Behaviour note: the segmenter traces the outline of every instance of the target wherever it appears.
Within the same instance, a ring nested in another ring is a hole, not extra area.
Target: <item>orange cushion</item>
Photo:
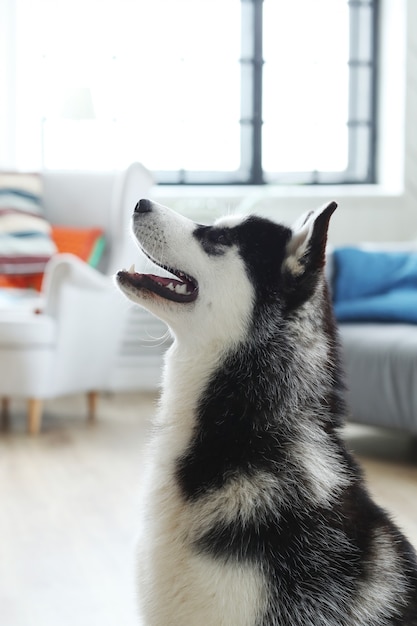
[[[98,259],[94,258],[97,246],[103,238],[103,231],[98,228],[84,229],[59,226],[52,226],[52,237],[60,253],[71,253],[77,256],[89,264],[97,265]]]

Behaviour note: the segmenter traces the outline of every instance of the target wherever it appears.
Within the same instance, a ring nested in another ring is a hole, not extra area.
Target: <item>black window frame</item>
[[[379,0],[346,0],[349,7],[350,31],[349,71],[348,136],[348,166],[344,172],[266,172],[262,166],[262,76],[264,63],[262,47],[263,27],[263,0],[241,0],[241,54],[240,63],[241,71],[240,168],[236,171],[213,171],[175,170],[154,172],[158,184],[195,185],[264,185],[269,183],[282,184],[324,185],[329,184],[374,184],[376,180],[377,104]],[[359,75],[361,71],[367,73],[366,90],[369,98],[363,107],[359,85]],[[371,57],[365,59],[359,42],[365,38]],[[364,108],[368,111],[367,115],[357,113]],[[367,156],[363,163],[363,153]]]

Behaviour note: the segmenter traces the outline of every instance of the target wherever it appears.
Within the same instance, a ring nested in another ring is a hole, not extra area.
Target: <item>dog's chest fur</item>
[[[192,502],[184,498],[178,474],[178,461],[189,447],[195,434],[197,403],[202,391],[212,373],[213,365],[211,358],[195,359],[190,355],[180,354],[174,346],[166,362],[164,392],[162,396],[154,436],[149,448],[149,464],[145,482],[143,506],[145,513],[139,559],[139,579],[145,603],[145,612],[150,624],[161,625],[173,624],[218,626],[224,624],[254,625],[265,595],[263,575],[248,564],[223,563],[219,573],[219,564],[196,548],[197,541],[217,522],[218,512],[217,496],[209,496],[205,502]],[[225,493],[226,509],[230,507],[229,496]]]
[[[232,626],[382,626],[394,624],[398,599],[407,595],[408,584],[393,541],[393,529],[363,491],[356,468],[337,440],[311,424],[310,416],[300,412],[298,424],[285,419],[285,413],[294,409],[292,395],[270,386],[264,404],[257,404],[247,380],[256,368],[245,353],[187,358],[174,346],[167,360],[165,384],[154,438],[150,450],[150,465],[147,486],[145,534],[139,564],[141,585],[150,625],[168,624]],[[345,519],[355,506],[368,512],[372,518],[365,525],[356,519]],[[231,426],[218,404],[218,397],[228,398],[229,418],[242,421]],[[276,427],[277,415],[270,412],[277,400],[278,393],[283,412],[280,429]],[[280,375],[258,355],[266,377]],[[311,342],[310,351],[318,359],[316,342]],[[260,423],[253,428],[253,410]],[[307,348],[305,368],[310,368]],[[306,385],[303,393],[311,393]]]

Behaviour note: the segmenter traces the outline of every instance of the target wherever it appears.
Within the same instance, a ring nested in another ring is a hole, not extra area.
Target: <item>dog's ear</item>
[[[308,270],[316,270],[322,268],[325,262],[325,253],[328,229],[330,218],[337,206],[337,202],[332,202],[315,211],[311,211],[302,216],[292,227],[292,235],[287,245],[285,264],[285,269],[295,276],[303,275]]]

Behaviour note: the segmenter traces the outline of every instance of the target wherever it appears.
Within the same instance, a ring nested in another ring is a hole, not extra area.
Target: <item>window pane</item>
[[[348,70],[349,48],[349,16],[348,3],[344,0],[292,0],[288,2],[264,1],[264,56],[265,62],[263,84],[264,125],[263,130],[263,165],[265,170],[270,172],[311,171],[342,171],[347,168],[348,144],[348,98],[349,76]]]
[[[108,0],[16,0],[16,120],[16,161],[21,168],[36,169],[41,163],[49,167],[106,168],[121,167],[134,160],[141,160],[162,182],[261,182],[263,167],[265,181],[314,182],[366,182],[361,172],[371,172],[375,141],[374,110],[374,43],[371,37],[377,3],[339,0]],[[69,106],[68,94],[75,92],[90,99],[89,113],[80,103]],[[263,32],[254,26],[263,11]],[[262,132],[262,163],[260,157],[260,136]],[[261,64],[262,46],[265,63]]]

